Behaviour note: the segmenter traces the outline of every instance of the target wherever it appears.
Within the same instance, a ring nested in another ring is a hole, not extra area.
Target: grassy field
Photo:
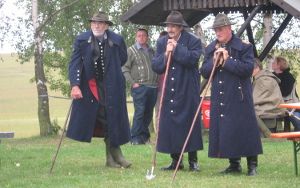
[[[168,155],[159,153],[157,157],[157,166],[155,170],[156,177],[150,181],[145,179],[146,170],[151,168],[152,149],[150,145],[135,146],[127,145],[123,146],[123,152],[127,159],[133,162],[132,168],[128,169],[113,169],[105,167],[105,153],[103,139],[94,139],[91,144],[80,143],[67,139],[64,140],[53,171],[51,175],[49,173],[52,158],[55,152],[59,137],[41,138],[36,137],[20,139],[4,139],[0,145],[0,188],[81,188],[104,187],[114,188],[125,187],[131,188],[140,187],[180,187],[191,188],[195,187],[214,188],[221,188],[225,187],[236,188],[246,188],[250,187],[257,188],[298,188],[300,184],[300,177],[295,176],[294,171],[292,149],[292,143],[284,140],[275,141],[266,139],[263,140],[264,154],[259,157],[259,175],[255,177],[250,177],[246,176],[246,162],[244,158],[242,161],[243,173],[238,175],[222,175],[218,173],[228,165],[227,160],[219,159],[211,159],[207,157],[207,136],[205,136],[205,149],[198,154],[201,171],[198,173],[188,171],[187,155],[184,160],[185,170],[178,172],[175,181],[171,184],[172,176],[173,172],[164,172],[159,170],[161,166],[169,165],[170,159]]]

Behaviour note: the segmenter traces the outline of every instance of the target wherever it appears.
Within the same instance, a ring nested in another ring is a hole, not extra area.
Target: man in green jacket
[[[157,94],[157,88],[158,78],[157,74],[152,71],[151,65],[151,61],[154,54],[154,50],[147,44],[148,40],[148,30],[139,28],[136,33],[136,43],[127,49],[128,59],[126,63],[122,68],[122,70],[126,79],[131,85],[131,94],[133,99],[134,107],[135,111],[134,112],[133,123],[131,129],[131,142],[133,145],[144,144],[148,142],[150,138],[149,125],[152,121],[154,107],[156,102]]]

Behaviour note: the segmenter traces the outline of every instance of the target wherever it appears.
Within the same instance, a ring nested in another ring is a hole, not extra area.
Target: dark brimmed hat
[[[218,14],[215,18],[215,19],[212,26],[211,25],[210,29],[214,29],[220,27],[231,25],[236,24],[233,22],[231,22],[227,16],[228,15],[222,14]]]
[[[166,21],[161,24],[165,25],[170,24],[178,25],[186,27],[188,27],[187,23],[184,21],[183,16],[179,11],[171,11],[171,13],[167,16]]]
[[[109,21],[108,15],[104,12],[101,11],[97,13],[93,15],[94,16],[90,19],[89,20],[90,22],[94,21],[99,22],[104,22],[108,24],[110,26],[114,25],[113,24],[113,22]]]

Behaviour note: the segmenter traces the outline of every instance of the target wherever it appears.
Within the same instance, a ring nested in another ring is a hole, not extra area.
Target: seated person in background
[[[278,107],[279,104],[284,103],[278,83],[280,83],[280,80],[273,73],[268,70],[263,69],[261,62],[257,59],[256,59],[253,72],[253,97],[255,110],[258,123],[260,129],[264,137],[269,137],[271,132],[276,132],[276,117],[284,117],[286,110]]]
[[[272,64],[273,74],[275,74],[281,81],[279,84],[280,90],[282,94],[285,103],[292,103],[299,102],[298,96],[296,90],[296,81],[294,77],[290,72],[290,70],[289,65],[287,61],[284,57],[278,56],[279,57],[275,57],[274,61]],[[292,123],[294,127],[294,131],[300,131],[300,121],[299,119],[300,115],[300,111],[298,110],[293,113],[293,115],[297,117],[292,116],[288,117],[289,119]]]

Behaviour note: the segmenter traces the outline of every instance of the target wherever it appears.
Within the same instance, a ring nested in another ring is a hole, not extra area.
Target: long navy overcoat
[[[262,153],[262,147],[254,109],[252,93],[251,78],[254,66],[254,61],[253,48],[251,44],[242,41],[234,35],[226,46],[229,53],[229,57],[226,61],[223,67],[219,67],[217,68],[212,81],[211,96],[210,126],[209,135],[209,157],[232,158],[250,156],[254,156]],[[215,41],[206,47],[204,61],[200,70],[202,75],[206,78],[210,77],[213,65],[213,55],[217,41]]]
[[[73,53],[69,67],[69,77],[71,85],[79,85],[83,95],[83,99],[74,100],[69,124],[67,132],[67,137],[80,141],[86,142],[90,142],[93,135],[95,135],[94,131],[98,109],[100,107],[99,103],[91,91],[88,82],[93,79],[96,79],[94,65],[94,59],[92,52],[91,31],[87,31],[79,35],[75,41],[74,46]],[[104,101],[107,117],[107,133],[111,143],[114,146],[118,146],[127,143],[130,138],[130,133],[128,116],[126,104],[125,83],[125,79],[120,68],[127,60],[127,47],[122,37],[109,30],[106,31],[109,45],[106,50],[104,82],[105,101]]]
[[[200,101],[199,88],[200,75],[198,70],[199,60],[201,53],[201,41],[193,35],[183,30],[178,41],[174,52],[172,56],[171,64],[166,82],[165,93],[164,99],[162,105],[159,128],[157,151],[165,153],[180,153],[182,149],[185,140],[189,131],[196,111]],[[157,42],[157,50],[152,62],[152,69],[159,74],[165,73],[167,59],[164,54],[165,53],[168,36],[160,38]],[[198,116],[197,120],[187,146],[184,152],[195,151],[203,149],[201,130],[200,116]]]

